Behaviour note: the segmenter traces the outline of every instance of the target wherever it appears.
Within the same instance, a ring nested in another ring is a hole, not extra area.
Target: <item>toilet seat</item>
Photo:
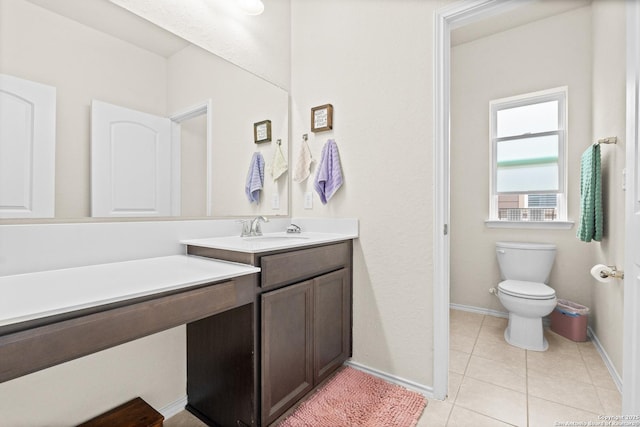
[[[555,298],[555,290],[543,283],[514,280],[507,280],[500,282],[498,286],[499,290],[505,294],[515,297],[537,300],[546,300]]]

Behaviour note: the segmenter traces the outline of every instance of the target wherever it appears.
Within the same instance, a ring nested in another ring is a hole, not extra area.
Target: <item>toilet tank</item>
[[[546,284],[555,258],[556,248],[555,244],[545,243],[513,242],[496,242],[496,253],[501,274],[502,280],[518,280],[545,283]]]

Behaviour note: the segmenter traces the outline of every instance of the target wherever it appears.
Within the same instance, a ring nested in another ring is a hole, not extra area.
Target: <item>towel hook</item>
[[[276,143],[279,147],[280,146],[282,141],[280,140],[282,139],[277,139]]]
[[[308,141],[308,133],[307,135],[306,133],[302,135],[302,137],[304,141]]]

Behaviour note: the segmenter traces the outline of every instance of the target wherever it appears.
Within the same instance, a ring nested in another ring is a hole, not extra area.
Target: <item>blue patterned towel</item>
[[[319,196],[322,203],[326,204],[341,186],[343,181],[340,159],[337,146],[333,139],[329,139],[323,148],[321,157],[314,183],[314,187]]]
[[[260,191],[262,190],[264,182],[264,172],[265,162],[261,152],[255,152],[252,157],[246,181],[245,190],[247,196],[250,203],[254,202],[259,203],[260,197]]]
[[[580,220],[577,231],[577,236],[581,241],[588,242],[592,240],[601,241],[603,234],[602,186],[601,183],[601,166],[600,147],[598,143],[590,147],[582,154],[581,161],[581,213]]]

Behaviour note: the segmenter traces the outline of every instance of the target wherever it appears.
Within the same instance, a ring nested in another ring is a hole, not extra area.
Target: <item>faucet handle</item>
[[[250,235],[255,236],[262,236],[261,224],[259,223],[263,222],[267,222],[270,220],[264,216],[258,216],[251,221],[250,231]]]
[[[242,224],[242,229],[240,237],[246,237],[251,235],[251,226],[252,220],[248,219],[245,219],[236,221]]]
[[[301,233],[301,229],[300,226],[297,225],[292,223],[291,225],[287,227],[286,232],[289,233]]]

